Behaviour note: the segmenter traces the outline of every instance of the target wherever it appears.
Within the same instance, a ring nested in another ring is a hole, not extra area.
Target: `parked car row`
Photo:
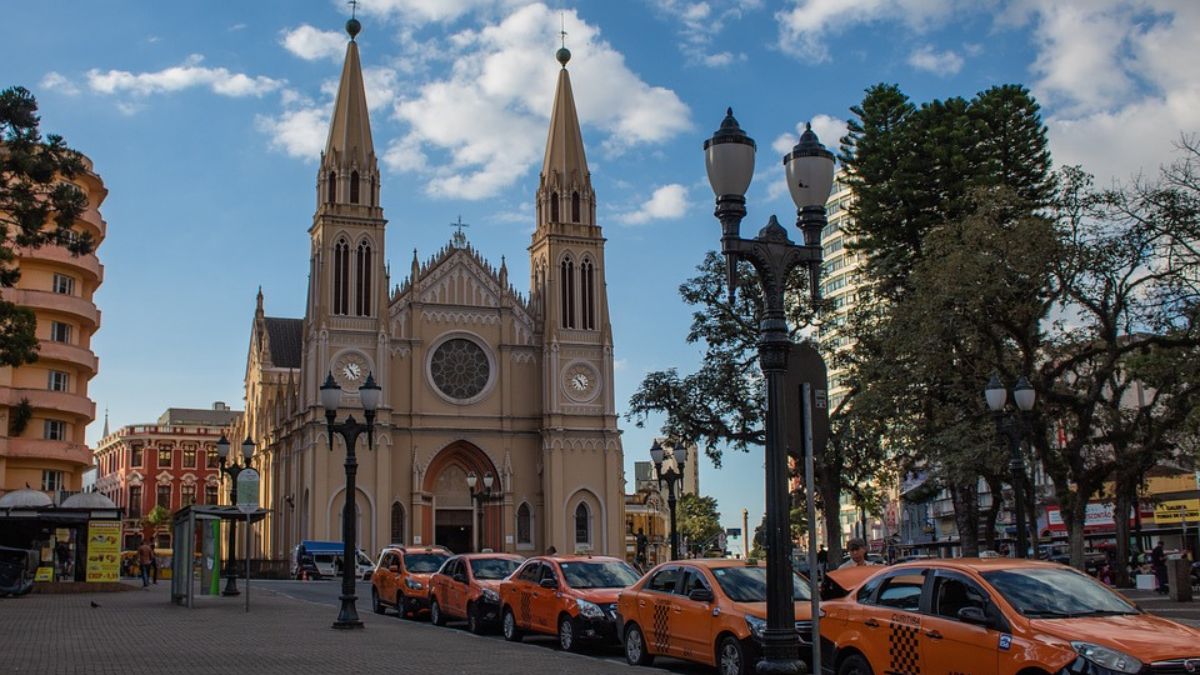
[[[1148,614],[1116,592],[1074,569],[1050,562],[997,558],[919,560],[891,566],[864,566],[828,572],[822,586],[821,648],[824,672],[845,675],[948,673],[1043,675],[1049,673],[1191,673],[1200,668],[1200,631]],[[555,635],[562,650],[576,651],[588,644],[622,643],[628,663],[648,666],[660,655],[713,666],[724,675],[746,675],[755,671],[766,626],[766,569],[753,561],[715,559],[664,562],[641,576],[624,560],[602,556],[560,555],[525,558],[503,553],[452,554],[444,548],[390,546],[384,550],[372,577],[372,600],[376,613],[393,607],[402,617],[428,617],[435,625],[462,619],[475,634],[498,629],[506,640],[518,641],[528,634]],[[801,648],[798,656],[806,662],[814,639],[808,581],[794,574],[795,628]]]

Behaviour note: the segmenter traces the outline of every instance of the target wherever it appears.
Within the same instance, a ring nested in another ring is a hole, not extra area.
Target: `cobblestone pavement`
[[[144,591],[66,595],[33,595],[0,601],[0,673],[91,673],[121,675],[169,673],[335,674],[346,673],[484,673],[488,675],[544,673],[588,674],[654,672],[647,669],[633,669],[611,656],[574,655],[538,644],[512,644],[493,638],[480,638],[469,633],[371,613],[368,599],[357,602],[365,630],[336,632],[330,626],[337,613],[332,607],[290,598],[260,588],[252,591],[249,614],[244,611],[244,598],[197,597],[194,610],[168,603],[169,584],[161,583]]]
[[[1138,604],[1141,608],[1150,613],[1194,627],[1200,628],[1200,596],[1190,602],[1180,602],[1172,600],[1167,596],[1158,594],[1152,591],[1125,589],[1117,589],[1124,595]]]

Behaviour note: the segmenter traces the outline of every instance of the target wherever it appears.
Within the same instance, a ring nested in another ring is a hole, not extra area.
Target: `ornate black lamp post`
[[[488,503],[502,501],[504,497],[500,494],[493,494],[494,477],[491,472],[484,472],[482,486],[476,491],[479,480],[477,475],[472,471],[466,475],[466,480],[473,502],[473,521],[472,526],[473,546],[476,552],[480,550],[481,530],[479,515],[483,513],[483,506]]]
[[[231,464],[227,465],[230,448],[230,444],[223,433],[217,443],[217,450],[219,458],[219,470],[230,478],[230,504],[237,507],[237,477],[245,469],[250,467],[255,445],[249,437],[245,439],[242,445],[243,464],[238,464],[236,460]],[[237,519],[230,519],[228,530],[228,550],[227,583],[222,596],[236,596],[240,594],[236,580],[237,576],[233,561],[235,560],[236,532]],[[245,553],[249,557],[249,550]]]
[[[341,398],[341,390],[330,373],[320,389],[320,400],[326,416],[330,451],[332,451],[334,434],[342,435],[346,448],[345,470],[346,478],[345,501],[343,509],[343,572],[341,603],[338,616],[332,626],[337,629],[354,629],[364,627],[356,612],[355,584],[357,573],[356,517],[356,478],[357,466],[355,450],[358,436],[366,431],[369,450],[373,448],[373,436],[375,415],[381,398],[381,389],[370,374],[358,391],[364,411],[366,424],[361,424],[351,415],[342,423],[335,422],[336,414]]]
[[[1034,407],[1036,400],[1036,392],[1024,376],[1020,377],[1012,392],[1016,405],[1017,411],[1006,411],[1007,391],[997,375],[993,375],[985,389],[985,395],[988,406],[992,413],[999,433],[1008,440],[1010,455],[1010,467],[1014,497],[1014,519],[1017,530],[1017,558],[1027,558],[1028,541],[1024,505],[1024,486],[1026,481],[1025,466],[1020,450],[1020,445],[1029,413]]]
[[[786,283],[791,271],[800,265],[807,268],[813,301],[819,298],[819,279],[822,257],[820,234],[826,223],[825,204],[833,184],[834,158],[808,126],[792,151],[783,158],[790,194],[797,208],[797,226],[803,234],[803,245],[794,244],[773,215],[755,239],[740,238],[740,225],[747,212],[745,194],[753,176],[756,144],[739,126],[729,108],[719,130],[704,143],[708,177],[716,198],[715,215],[722,225],[722,251],[726,256],[728,289],[731,301],[735,293],[737,261],[749,261],[757,272],[766,303],[760,325],[759,352],[761,367],[767,379],[766,468],[767,627],[764,632],[763,657],[756,668],[759,673],[800,673],[803,663],[797,659],[799,642],[795,633],[787,476],[785,381],[790,343],[784,310]]]
[[[684,475],[685,459],[681,459],[676,456],[673,447],[667,455],[656,439],[652,445],[650,452],[660,487],[665,482],[668,489],[668,503],[670,514],[670,532],[671,560],[679,560],[679,540],[677,528],[676,506],[677,502],[676,493],[676,485],[679,484],[682,492],[682,482]],[[662,464],[664,457],[673,461],[664,472]]]

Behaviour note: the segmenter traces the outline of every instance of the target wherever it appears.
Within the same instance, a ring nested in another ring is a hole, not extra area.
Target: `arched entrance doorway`
[[[467,477],[472,474],[481,479],[488,472],[495,478],[494,495],[502,491],[496,468],[486,454],[477,447],[462,440],[446,447],[435,456],[426,472],[424,490],[433,496],[430,516],[424,523],[426,532],[434,544],[444,546],[456,553],[470,552],[483,548],[499,549],[501,516],[500,504],[488,503],[478,507],[472,498]]]

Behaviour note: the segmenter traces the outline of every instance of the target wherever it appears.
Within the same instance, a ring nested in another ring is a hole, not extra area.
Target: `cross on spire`
[[[561,46],[565,49],[565,40],[567,33],[565,30],[565,10],[560,13],[561,28],[560,29]]]
[[[350,0],[346,3],[352,7],[352,18],[356,18],[356,13],[357,5],[359,4],[359,0]]]
[[[457,230],[452,237],[452,241],[455,246],[461,248],[466,246],[466,237],[463,231],[463,229],[471,226],[463,222],[460,214],[455,222],[448,224]]]

